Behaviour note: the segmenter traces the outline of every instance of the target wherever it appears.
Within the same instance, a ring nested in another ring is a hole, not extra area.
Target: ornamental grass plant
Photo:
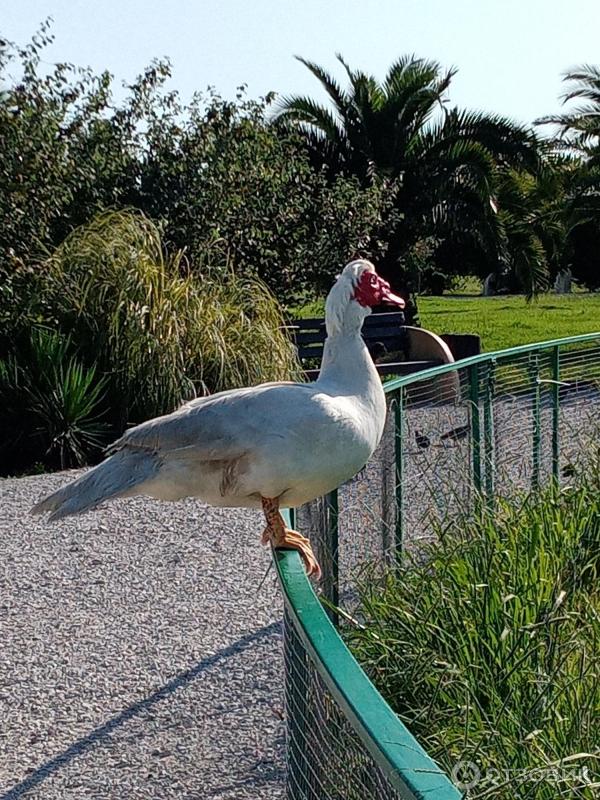
[[[99,442],[97,420],[103,421],[104,445],[129,425],[171,411],[185,400],[226,389],[299,375],[295,351],[286,333],[282,309],[264,284],[255,278],[238,277],[231,271],[196,264],[191,273],[182,251],[166,252],[157,226],[137,211],[103,212],[89,224],[75,230],[50,256],[34,266],[15,271],[13,286],[6,287],[0,313],[5,326],[0,358],[0,398],[10,403],[15,415],[5,421],[4,470],[10,469],[11,457],[27,454],[26,458],[62,466],[82,464]],[[26,393],[17,377],[30,372],[33,340],[50,345],[46,359],[63,364],[54,363],[56,375],[73,377],[73,358],[87,377],[78,381],[77,392],[90,393],[91,407],[79,396],[78,403],[94,421],[94,441],[88,438],[89,447],[68,448],[69,436],[55,423],[62,418],[66,427],[70,400],[63,390],[74,381],[48,386],[51,370],[44,371],[44,385],[28,385]],[[56,463],[55,448],[32,446],[32,439],[47,441],[38,416],[34,432],[29,423],[33,394],[37,404],[52,400],[52,438],[67,444]],[[10,431],[19,431],[21,446],[17,449]]]
[[[500,504],[493,515],[486,513],[476,520],[456,522],[439,533],[439,539],[426,548],[425,558],[381,579],[364,580],[361,586],[360,624],[345,630],[352,650],[386,699],[428,751],[473,798],[554,800],[560,798],[597,798],[600,787],[600,488],[597,469],[584,487],[551,490],[541,497]]]

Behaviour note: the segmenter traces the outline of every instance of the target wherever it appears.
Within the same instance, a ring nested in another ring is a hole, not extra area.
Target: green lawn
[[[483,349],[487,351],[497,350],[528,343],[592,332],[600,331],[600,294],[578,294],[569,295],[544,295],[528,304],[522,296],[474,297],[448,295],[441,297],[421,297],[418,302],[421,325],[436,333],[475,333],[481,336]]]
[[[486,298],[480,296],[450,295],[439,297],[421,297],[418,301],[419,315],[422,326],[436,333],[475,333],[481,336],[483,349],[487,351],[497,350],[528,343],[592,332],[600,331],[600,294],[577,293],[570,295],[543,294],[537,300],[527,303],[523,296],[502,296]],[[290,309],[290,316],[307,317],[323,315],[323,301],[318,301],[299,308]]]

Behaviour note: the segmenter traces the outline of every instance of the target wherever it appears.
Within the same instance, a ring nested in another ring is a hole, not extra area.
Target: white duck
[[[385,422],[386,402],[380,379],[359,332],[372,306],[385,302],[404,307],[404,303],[376,273],[370,261],[356,260],[347,265],[330,291],[326,303],[327,336],[319,379],[312,383],[277,382],[223,392],[188,402],[176,411],[131,428],[107,450],[108,459],[37,504],[32,513],[50,512],[50,521],[85,512],[112,498],[145,495],[166,501],[192,496],[217,506],[262,507],[268,524],[261,540],[274,546],[299,549],[309,574],[321,574],[308,539],[286,528],[278,508],[299,506],[336,488],[362,468],[379,443]]]

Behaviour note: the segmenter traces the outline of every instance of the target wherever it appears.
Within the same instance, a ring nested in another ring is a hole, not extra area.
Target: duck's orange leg
[[[318,580],[321,576],[321,569],[315,557],[309,540],[296,531],[286,528],[284,521],[279,511],[279,502],[277,498],[261,498],[267,525],[262,536],[262,544],[272,543],[275,548],[285,548],[298,550],[304,562],[308,576],[313,576]]]

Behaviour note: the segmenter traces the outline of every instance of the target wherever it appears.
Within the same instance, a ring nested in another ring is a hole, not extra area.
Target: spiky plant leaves
[[[33,426],[32,434],[40,439],[46,448],[45,454],[53,463],[57,460],[62,468],[83,465],[91,454],[105,445],[110,426],[101,419],[104,410],[103,403],[107,381],[105,377],[98,377],[95,364],[85,368],[73,354],[74,347],[70,336],[64,336],[55,332],[37,328],[32,331],[28,361],[22,367],[27,370],[24,397]]]
[[[101,419],[105,409],[103,403],[106,378],[98,378],[95,366],[85,367],[74,354],[75,349],[69,337],[43,328],[34,328],[27,343],[0,365],[0,394],[3,404],[7,429],[5,446],[8,451],[23,450],[30,458],[63,468],[82,465],[96,451],[106,444],[110,425]]]

